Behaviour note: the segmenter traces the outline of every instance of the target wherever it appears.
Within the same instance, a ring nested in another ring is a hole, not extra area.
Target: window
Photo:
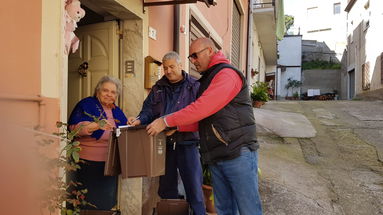
[[[221,46],[210,36],[210,32],[207,31],[198,21],[193,15],[191,15],[190,20],[190,24],[189,35],[190,39],[189,44],[190,44],[196,39],[202,37],[207,37],[211,39],[214,43],[217,49],[217,50],[221,50]],[[197,72],[197,71],[195,67],[192,63],[189,63],[189,74],[194,77],[198,79],[202,76]]]
[[[232,31],[232,36],[231,55],[231,62],[236,68],[240,69],[240,59],[241,47],[240,49],[241,43],[241,15],[239,9],[237,5],[234,0],[233,5],[234,3],[233,11]]]
[[[341,8],[341,4],[339,3],[334,3],[333,10],[334,15],[339,14],[340,14]]]

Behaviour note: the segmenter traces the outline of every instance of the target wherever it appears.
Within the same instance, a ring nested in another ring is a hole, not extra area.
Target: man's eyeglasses
[[[207,49],[209,48],[207,47],[197,52],[195,52],[189,55],[188,58],[190,60],[194,59],[194,60],[198,59],[198,54],[202,52]]]

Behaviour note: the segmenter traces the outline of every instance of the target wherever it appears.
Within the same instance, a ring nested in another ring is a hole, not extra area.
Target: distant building
[[[344,10],[346,6],[346,0],[306,0],[301,2],[303,3],[305,10],[305,14],[300,18],[304,19],[302,22],[299,30],[303,40],[315,40],[319,42],[324,42],[329,49],[335,51],[337,59],[340,61],[342,57],[346,44],[346,40],[345,36],[346,30],[346,14]]]
[[[347,13],[347,45],[346,70],[342,75],[342,88],[345,92],[343,96],[351,99],[360,94],[368,94],[376,90],[383,88],[383,43],[381,42],[383,33],[382,21],[383,19],[383,0],[348,0],[345,10]]]
[[[278,61],[278,67],[276,77],[276,93],[277,99],[284,98],[287,96],[292,96],[292,89],[285,89],[289,79],[294,80],[301,81],[302,61],[302,35],[286,35],[282,40],[278,42],[278,50],[279,56]],[[300,94],[300,89],[295,89],[295,92],[299,92],[297,93]]]

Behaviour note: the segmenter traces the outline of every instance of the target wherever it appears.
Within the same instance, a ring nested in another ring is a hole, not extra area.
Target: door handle
[[[81,77],[87,77],[88,62],[84,61],[83,63],[79,65],[78,72],[79,73]]]

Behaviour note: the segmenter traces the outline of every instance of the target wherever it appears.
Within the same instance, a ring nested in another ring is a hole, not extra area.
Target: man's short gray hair
[[[173,51],[166,53],[163,57],[162,59],[162,63],[167,60],[174,59],[175,59],[177,63],[181,63],[181,61],[178,53]]]
[[[117,91],[117,96],[121,94],[122,88],[122,84],[120,80],[114,77],[110,76],[103,76],[99,81],[96,86],[94,90],[94,96],[97,96],[97,93],[100,91],[103,84],[109,82],[115,84]]]

